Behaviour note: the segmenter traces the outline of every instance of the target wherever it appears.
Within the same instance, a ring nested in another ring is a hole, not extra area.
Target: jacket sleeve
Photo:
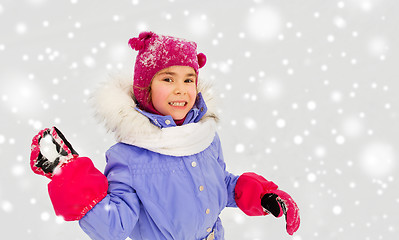
[[[228,197],[227,203],[227,207],[237,207],[235,200],[235,187],[239,176],[236,176],[226,170],[226,164],[224,160],[222,149],[219,137],[217,133],[216,134],[215,138],[218,149],[218,162],[220,166],[221,166],[225,173],[225,181],[227,189]]]
[[[135,191],[131,186],[131,177],[128,162],[128,157],[123,155],[123,151],[113,148],[112,148],[106,152],[107,161],[107,165],[104,173],[108,180],[109,185],[107,196],[82,218],[79,223],[84,232],[89,235],[93,239],[126,239],[132,231],[136,224],[137,223],[140,209],[139,200]]]

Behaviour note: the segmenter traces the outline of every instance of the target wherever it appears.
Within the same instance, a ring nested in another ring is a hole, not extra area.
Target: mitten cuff
[[[67,221],[79,220],[99,202],[107,195],[108,185],[107,179],[99,170],[95,168],[91,160],[86,157],[80,157],[65,165],[53,176],[52,180],[48,185],[48,190],[56,215],[61,216]]]
[[[267,214],[263,209],[261,202],[262,197],[267,193],[278,188],[278,186],[272,182],[267,180],[261,176],[257,174],[251,172],[242,174],[238,179],[235,188],[235,200],[237,205],[246,215],[253,216],[262,216]]]

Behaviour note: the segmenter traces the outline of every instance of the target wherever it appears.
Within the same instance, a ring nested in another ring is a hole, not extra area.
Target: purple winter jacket
[[[224,232],[219,216],[224,207],[237,207],[234,198],[234,190],[238,177],[226,171],[226,167],[223,157],[220,140],[211,119],[205,115],[206,105],[200,93],[197,102],[183,126],[175,127],[169,116],[160,116],[140,111],[129,110],[152,122],[149,133],[144,132],[143,136],[154,134],[159,137],[161,141],[151,144],[137,138],[123,137],[124,132],[119,133],[120,141],[109,149],[106,154],[107,163],[104,174],[107,176],[109,184],[108,195],[80,220],[80,227],[93,239],[125,239],[129,237],[134,240],[162,240],[166,239],[183,240],[196,240],[203,239],[213,232],[217,240],[224,239]],[[140,135],[144,129],[135,129],[135,133]],[[107,88],[107,94],[112,93],[112,89]],[[152,127],[156,126],[162,133]],[[185,144],[189,145],[186,149]]]

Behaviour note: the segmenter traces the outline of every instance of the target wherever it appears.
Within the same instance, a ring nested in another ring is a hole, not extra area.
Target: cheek
[[[152,103],[155,107],[161,105],[165,100],[167,96],[167,95],[166,91],[162,90],[162,88],[153,88],[151,94],[151,99]]]
[[[191,103],[192,106],[191,107],[193,106],[196,100],[196,99],[198,92],[196,88],[192,89],[190,89],[188,93],[190,97]]]
[[[193,88],[189,90],[189,94],[191,98],[194,98],[194,101],[196,99],[198,92],[196,87],[194,88]]]

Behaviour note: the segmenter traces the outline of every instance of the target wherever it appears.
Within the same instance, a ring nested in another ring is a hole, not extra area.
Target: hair
[[[146,87],[143,87],[133,86],[134,90],[135,89],[141,90],[148,91],[149,95],[148,94],[147,102],[150,103],[151,101],[152,96],[151,91],[151,83],[150,86]],[[133,93],[133,99],[137,105],[138,103],[139,105],[139,103]]]

